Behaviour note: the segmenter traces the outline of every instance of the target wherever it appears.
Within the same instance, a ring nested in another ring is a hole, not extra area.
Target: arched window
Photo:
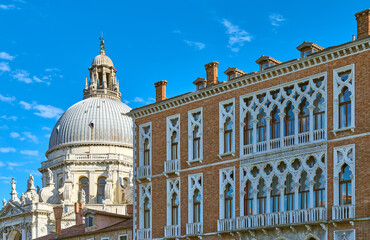
[[[171,224],[174,225],[178,225],[179,223],[179,199],[177,194],[175,192],[172,196],[171,203]]]
[[[231,185],[231,184],[228,183],[226,186],[224,193],[225,199],[224,203],[225,203],[225,212],[224,219],[233,218],[233,189]]]
[[[201,222],[201,195],[199,190],[197,189],[195,189],[193,196],[193,221],[194,223],[199,222]]]
[[[344,164],[339,175],[339,204],[342,205],[348,204],[352,204],[352,195],[351,172],[348,165],[346,164]]]
[[[341,94],[339,96],[339,128],[345,128],[351,126],[351,98],[350,100],[351,93],[346,86],[342,90]]]
[[[224,125],[224,152],[227,153],[232,151],[232,139],[233,123],[230,117],[227,117],[225,122]]]
[[[245,119],[244,134],[244,145],[249,145],[253,143],[253,137],[252,139],[253,134],[253,130],[252,117],[250,112],[247,112]]]
[[[303,98],[301,104],[300,102],[299,109],[300,111],[298,116],[299,122],[299,133],[309,132],[309,112],[308,107],[309,103],[306,98]]]
[[[279,111],[277,106],[275,106],[275,107],[271,113],[271,135],[270,133],[271,139],[281,138],[280,137],[280,122]]]
[[[278,187],[278,178],[275,176],[274,175],[272,182],[271,198],[270,202],[271,206],[271,211],[274,212],[279,212],[280,210],[280,193]]]
[[[288,173],[285,184],[286,188],[285,189],[284,198],[286,209],[286,211],[294,210],[294,193],[293,182],[292,175]]]
[[[305,209],[309,208],[309,190],[308,179],[306,171],[303,171],[300,178],[299,183],[300,183],[298,195],[299,205],[299,209]]]
[[[257,142],[261,142],[266,141],[266,126],[265,115],[262,109],[259,114],[257,116],[258,123],[257,124],[257,130],[256,134],[257,138]]]
[[[178,144],[177,133],[175,130],[172,134],[171,139],[171,160],[177,160],[178,158]]]
[[[294,119],[293,106],[291,102],[290,101],[287,105],[287,106],[285,109],[284,129],[285,135],[286,136],[294,135]]]
[[[146,197],[144,201],[144,227],[145,229],[150,228],[150,203],[149,198]]]
[[[199,126],[195,126],[193,132],[193,159],[199,159],[200,157],[200,141]]]
[[[324,176],[323,172],[319,167],[316,172],[316,174],[314,178],[314,207],[325,207],[325,189]]]
[[[103,201],[105,198],[105,189],[106,181],[106,177],[102,176],[98,178],[98,182],[97,195],[97,201],[99,204],[103,203]]]
[[[259,181],[258,187],[257,202],[257,214],[262,214],[266,213],[266,198],[265,183],[262,177]]]
[[[244,216],[249,215],[253,215],[253,198],[251,182],[248,180],[246,183],[245,187],[244,204]]]
[[[86,198],[85,200],[87,204],[89,201],[89,179],[86,177],[81,177],[79,180],[79,191],[81,191],[83,189],[85,193]]]
[[[144,166],[149,166],[150,164],[150,155],[149,140],[147,137],[144,142]]]
[[[325,113],[324,98],[320,95],[322,94],[318,94],[314,102],[314,106],[315,106],[313,114],[314,116],[314,130],[317,130],[325,128]]]

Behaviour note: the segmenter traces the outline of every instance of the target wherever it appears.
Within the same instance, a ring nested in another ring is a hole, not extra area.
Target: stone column
[[[22,233],[22,240],[26,240],[27,238],[27,232],[25,228],[23,227],[21,231]]]
[[[266,213],[271,213],[271,194],[272,188],[270,187],[266,187]]]
[[[272,116],[267,116],[265,117],[266,125],[266,137],[267,151],[271,150],[270,149],[270,123],[272,118],[270,117]]]
[[[315,107],[313,105],[309,105],[308,107],[309,111],[309,142],[310,142],[314,141],[313,136],[313,129],[314,131],[313,120],[314,120],[313,113]]]
[[[313,180],[309,181],[309,208],[313,208],[314,206],[314,186],[315,182],[316,181]]]
[[[253,197],[253,215],[256,215],[257,211],[257,197],[258,191],[257,189],[253,189],[252,191]]]
[[[278,114],[280,119],[280,148],[284,147],[284,123],[285,113],[282,112]]]
[[[300,186],[299,182],[295,182],[293,183],[294,191],[294,210],[298,210],[299,208],[299,186]]]
[[[284,202],[284,195],[285,187],[284,185],[280,185],[279,187],[280,197],[280,212],[281,212],[285,211]]]
[[[257,149],[256,142],[257,144],[256,134],[257,136],[257,126],[258,120],[254,119],[253,121],[252,119],[253,129],[253,138],[252,136],[253,140],[252,138],[253,142],[252,140],[253,144],[253,153],[256,153]]]
[[[93,198],[95,193],[96,193],[96,186],[97,184],[95,180],[95,172],[94,170],[90,170],[88,176],[89,174],[89,197],[88,195],[89,202],[87,203],[93,204],[91,203],[96,203],[97,201]],[[93,199],[95,200],[93,201],[92,201]]]
[[[293,109],[294,117],[294,144],[298,144],[299,143],[298,138],[298,129],[299,119],[298,115],[300,111],[299,109]]]

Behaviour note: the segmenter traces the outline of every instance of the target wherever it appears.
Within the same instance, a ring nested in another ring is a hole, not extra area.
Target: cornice
[[[274,66],[262,71],[240,76],[229,81],[222,83],[196,91],[188,93],[138,108],[131,110],[127,115],[131,116],[134,120],[140,118],[153,114],[201,100],[247,86],[296,72],[343,58],[367,51],[370,49],[370,37],[367,38],[356,40],[337,46],[327,48],[319,52],[312,54],[308,57],[289,61]]]

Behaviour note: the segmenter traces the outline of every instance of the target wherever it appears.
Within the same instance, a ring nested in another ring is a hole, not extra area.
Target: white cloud
[[[61,71],[59,70],[61,69],[56,68],[48,68],[44,70],[47,72]]]
[[[15,57],[10,55],[9,53],[5,52],[0,52],[0,59],[2,59],[12,61]]]
[[[28,71],[24,70],[19,70],[19,69],[17,70],[11,74],[12,77],[17,80],[28,84],[33,82],[31,78],[28,76],[30,75]]]
[[[2,4],[0,4],[0,9],[6,10],[10,10],[15,8],[15,5],[11,4],[6,5]]]
[[[0,148],[0,153],[3,153],[16,152],[16,149],[9,147],[5,147],[7,148]]]
[[[204,49],[205,48],[205,44],[201,42],[197,42],[185,40],[183,41],[189,46],[195,47],[196,48],[200,50]]]
[[[41,130],[51,131],[51,128],[45,126],[41,128],[43,129]]]
[[[41,83],[39,82],[43,82],[41,79],[35,76],[33,76],[33,80],[36,82]]]
[[[11,102],[15,101],[16,98],[14,96],[12,97],[7,97],[0,94],[0,101],[3,102],[11,103]]]
[[[276,14],[275,12],[273,15],[272,13],[269,17],[270,21],[273,27],[274,26],[276,27],[280,26],[280,24],[285,21],[287,20],[285,19],[284,18],[281,14]]]
[[[252,40],[252,36],[247,32],[236,25],[233,25],[229,20],[225,19],[224,19],[220,22],[227,28],[226,32],[229,36],[228,47],[229,48],[234,52],[238,52],[245,42],[249,42]]]
[[[145,100],[144,98],[140,97],[136,97],[132,100],[123,100],[125,104],[128,104],[132,102],[137,103],[139,103],[150,104],[155,102],[155,99],[150,97]]]
[[[33,156],[38,156],[39,154],[40,153],[36,150],[21,150],[20,153],[24,155]]]
[[[20,136],[20,134],[16,132],[11,132],[10,135],[12,138],[19,138]]]
[[[0,72],[9,72],[10,70],[9,64],[6,62],[0,62]]]
[[[29,110],[35,110],[34,114],[41,117],[46,118],[57,118],[57,119],[61,116],[64,111],[62,109],[49,105],[44,105],[38,104],[35,102],[32,103],[32,104],[22,101],[19,102],[19,103],[24,109]]]
[[[181,34],[183,33],[179,30],[174,30],[173,33],[176,34]]]
[[[1,117],[0,115],[0,119],[11,120],[15,121],[19,118],[15,116],[10,116],[2,115]]]
[[[23,134],[26,138],[35,143],[38,143],[38,138],[30,132],[23,132]]]

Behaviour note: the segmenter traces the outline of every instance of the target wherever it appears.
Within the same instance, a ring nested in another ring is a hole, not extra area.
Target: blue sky
[[[213,61],[219,61],[219,80],[223,81],[227,79],[223,73],[229,66],[238,68],[247,72],[258,71],[258,66],[255,62],[262,54],[276,58],[281,62],[300,57],[296,47],[304,41],[312,41],[324,47],[332,46],[350,41],[352,34],[356,34],[356,22],[354,14],[369,7],[365,1],[316,1],[305,2],[301,1],[206,1],[198,0],[176,1],[98,1],[0,0],[0,20],[1,26],[0,53],[0,199],[10,197],[10,178],[14,177],[18,183],[18,193],[26,191],[26,181],[30,173],[35,175],[36,184],[42,186],[38,169],[48,147],[48,137],[59,116],[71,105],[81,100],[84,78],[93,59],[99,52],[99,38],[103,32],[106,45],[106,53],[114,61],[124,101],[133,108],[152,102],[155,95],[154,82],[164,79],[168,81],[167,90],[168,97],[196,90],[192,83],[198,77],[205,77],[204,64]]]

